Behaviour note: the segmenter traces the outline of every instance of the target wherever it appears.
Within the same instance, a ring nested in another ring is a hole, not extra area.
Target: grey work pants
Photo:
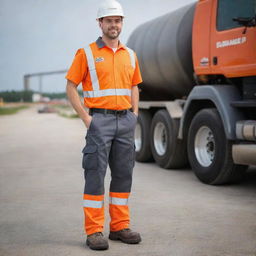
[[[135,159],[134,133],[137,120],[136,115],[130,111],[128,111],[124,114],[116,115],[112,114],[94,113],[92,119],[92,121],[86,135],[86,145],[83,150],[83,158],[82,165],[84,169],[85,183],[84,194],[93,195],[104,195],[104,179],[108,163],[111,170],[111,177],[110,192],[129,193],[131,189],[132,181],[132,175]]]

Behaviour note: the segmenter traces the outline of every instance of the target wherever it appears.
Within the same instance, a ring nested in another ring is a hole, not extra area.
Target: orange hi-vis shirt
[[[101,37],[99,37],[96,42],[92,43],[88,47],[79,49],[76,54],[72,64],[66,76],[66,78],[78,86],[82,82],[85,106],[89,108],[99,108],[117,110],[129,109],[132,107],[131,102],[131,91],[132,87],[142,82],[142,80],[137,57],[134,51],[125,46],[120,43],[115,52],[105,44]]]

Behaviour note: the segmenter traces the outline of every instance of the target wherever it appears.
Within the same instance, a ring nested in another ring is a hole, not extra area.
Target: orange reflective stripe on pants
[[[83,206],[85,217],[85,230],[87,234],[88,235],[92,234],[96,232],[102,232],[104,224],[104,195],[92,195],[84,194],[83,199]]]
[[[122,193],[110,192],[109,197],[110,195],[109,204],[109,210],[111,219],[110,226],[110,231],[118,231],[125,228],[129,228],[130,221],[130,217],[128,203],[129,193]]]

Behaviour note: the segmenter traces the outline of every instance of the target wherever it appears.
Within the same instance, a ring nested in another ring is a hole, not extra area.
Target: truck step
[[[249,100],[245,101],[234,101],[229,104],[233,107],[243,108],[247,108],[256,107],[256,101],[254,100]]]
[[[241,120],[243,121],[238,121],[236,124],[236,135],[237,139],[244,140],[252,141],[256,141],[256,120]]]

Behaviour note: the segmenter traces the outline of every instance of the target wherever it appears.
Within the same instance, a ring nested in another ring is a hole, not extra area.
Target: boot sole
[[[94,246],[91,244],[90,243],[87,239],[86,241],[86,244],[90,249],[95,250],[107,250],[109,247],[108,243],[107,245],[98,246]]]
[[[137,239],[123,239],[118,236],[117,236],[114,234],[109,234],[109,239],[114,241],[118,241],[119,240],[123,242],[123,243],[130,244],[137,244],[141,242],[141,238]]]

